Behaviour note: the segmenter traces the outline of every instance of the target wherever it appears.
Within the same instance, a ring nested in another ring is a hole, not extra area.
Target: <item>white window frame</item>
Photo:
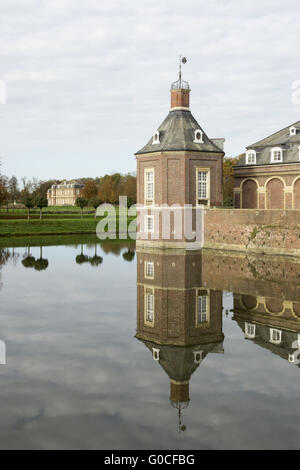
[[[159,131],[158,130],[154,132],[153,135],[152,145],[155,145],[160,144],[159,133]]]
[[[144,171],[144,193],[145,201],[154,203],[155,197],[155,173],[154,168],[146,168]],[[149,196],[148,187],[148,176],[149,174],[153,174],[153,183],[152,181],[153,189],[153,195],[151,196]]]
[[[276,147],[271,149],[271,163],[279,163],[283,162],[283,149],[279,147]],[[281,158],[280,160],[276,160],[274,159],[275,155],[275,153],[276,153],[279,152],[281,156]]]
[[[196,129],[194,132],[194,141],[192,142],[197,143],[204,143],[203,140],[203,131],[200,129]],[[200,133],[200,138],[199,136]]]
[[[269,341],[274,344],[280,344],[282,340],[282,331],[278,329],[272,328],[270,328],[270,339]],[[273,336],[274,334],[278,334],[279,338],[277,339],[275,338],[274,340]]]
[[[252,323],[249,323],[245,322],[245,338],[254,339],[256,335],[256,325]]]
[[[147,279],[154,279],[154,262],[146,261],[145,260],[145,264],[144,269],[145,267],[144,277]],[[151,266],[152,274],[150,273],[149,275],[148,270],[149,266],[150,268]]]
[[[160,349],[156,348],[152,348],[152,356],[155,361],[159,361],[160,357]]]
[[[210,205],[210,168],[196,168],[196,205],[201,205],[199,201],[206,201],[206,206],[209,207]],[[206,194],[207,197],[199,198],[199,173],[207,173],[207,177]]]
[[[251,149],[246,151],[246,164],[248,165],[253,164],[251,165],[256,164],[256,151]],[[251,156],[254,155],[254,161],[250,161],[250,156]]]
[[[145,325],[149,326],[154,327],[155,317],[155,295],[154,288],[148,287],[145,286],[144,293],[144,321]],[[152,300],[152,309],[150,312],[149,306],[149,302],[147,301],[151,298],[148,296],[151,296]],[[152,312],[152,320],[149,320],[149,316],[151,315]]]
[[[204,288],[200,288],[196,290],[196,327],[207,326],[209,325],[210,317],[210,293],[209,289]],[[200,316],[205,315],[207,319],[200,321],[199,320],[199,311],[198,313],[199,307],[199,297],[203,298],[205,297],[206,312],[204,313],[201,312]],[[199,292],[202,291],[206,292],[206,295],[201,295],[200,297]]]
[[[290,136],[293,136],[297,134],[297,129],[293,126],[291,127],[290,128]]]
[[[148,233],[153,233],[154,231],[154,215],[146,215],[145,218],[145,232]],[[152,227],[153,228],[149,229],[148,221],[149,221],[152,220]]]
[[[203,351],[201,350],[197,351],[195,351],[193,352],[194,358],[194,363],[196,364],[200,364],[202,362],[203,358]]]

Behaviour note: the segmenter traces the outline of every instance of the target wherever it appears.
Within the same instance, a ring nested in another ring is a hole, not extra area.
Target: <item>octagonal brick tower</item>
[[[200,205],[204,205],[208,207],[217,206],[222,206],[223,195],[222,188],[223,149],[224,139],[210,139],[193,116],[189,108],[190,94],[190,88],[188,83],[182,80],[180,71],[178,80],[171,85],[171,108],[168,115],[154,133],[146,145],[135,154],[137,161],[137,204],[146,207],[159,207],[163,205],[171,206],[175,204],[182,206],[188,204],[195,208]],[[152,245],[166,247],[195,248],[194,244],[184,238],[173,237],[175,230],[171,230],[171,239],[164,239],[161,228],[157,227],[156,219],[151,221],[143,211],[140,228],[138,229],[137,240],[138,245],[148,246]],[[156,239],[153,241],[153,233],[157,230]]]

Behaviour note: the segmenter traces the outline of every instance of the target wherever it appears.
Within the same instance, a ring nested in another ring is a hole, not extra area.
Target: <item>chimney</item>
[[[170,400],[174,402],[187,402],[190,400],[189,395],[189,382],[176,382],[172,380],[170,382]]]
[[[176,108],[185,108],[189,109],[189,101],[190,89],[179,88],[177,89],[171,89],[171,109]]]
[[[182,108],[189,109],[189,100],[190,90],[189,83],[183,80],[182,81],[181,63],[185,64],[187,61],[186,57],[182,57],[180,54],[179,59],[179,79],[171,84],[171,109],[178,108]]]

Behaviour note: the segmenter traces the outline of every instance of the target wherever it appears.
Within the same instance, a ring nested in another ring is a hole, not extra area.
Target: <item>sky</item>
[[[6,90],[6,104],[0,104],[0,158],[3,172],[9,176],[45,179],[58,178],[96,177],[107,173],[136,171],[134,153],[144,145],[166,116],[170,107],[170,84],[178,78],[178,54],[187,56],[187,62],[183,67],[183,78],[191,84],[191,111],[210,138],[224,137],[226,156],[235,156],[243,152],[246,146],[280,129],[300,120],[300,5],[299,0],[232,0],[226,1],[180,0],[111,0],[107,2],[93,0],[0,0],[0,79]]]

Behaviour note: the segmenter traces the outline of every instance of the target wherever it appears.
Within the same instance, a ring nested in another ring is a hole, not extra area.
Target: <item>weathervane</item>
[[[181,57],[183,56],[179,55],[179,80],[181,80],[182,73],[181,72],[181,66],[182,62],[184,65],[187,61],[186,57]]]
[[[183,63],[184,65],[187,61],[187,58],[180,55],[179,56],[179,79],[171,85],[171,89],[189,89],[189,85],[187,81],[182,80],[182,70],[181,68]]]

